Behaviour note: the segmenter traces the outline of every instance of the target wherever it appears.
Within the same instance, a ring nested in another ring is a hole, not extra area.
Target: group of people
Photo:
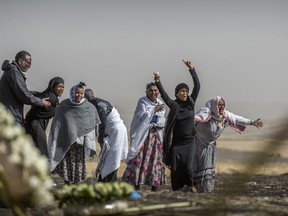
[[[100,143],[101,149],[95,175],[97,181],[108,182],[117,181],[118,177],[117,173],[122,161],[126,160],[127,166],[121,180],[132,184],[138,190],[142,184],[151,186],[151,191],[157,191],[160,186],[165,184],[165,168],[170,169],[171,186],[173,191],[178,190],[196,192],[212,192],[214,188],[216,157],[216,141],[227,126],[231,126],[234,130],[240,133],[244,131],[247,125],[253,125],[259,128],[263,126],[261,119],[251,120],[234,114],[226,109],[227,104],[223,97],[216,96],[208,101],[199,111],[195,112],[195,104],[200,91],[200,83],[195,69],[190,61],[182,61],[188,68],[193,81],[193,89],[189,95],[189,85],[182,83],[178,84],[175,89],[175,99],[171,99],[162,86],[159,73],[154,73],[154,81],[146,84],[146,95],[139,99],[133,116],[130,128],[130,144],[128,148],[128,137],[127,130],[116,108],[108,101],[95,97],[92,89],[86,89],[84,82],[74,85],[69,92],[69,98],[65,99],[59,103],[59,98],[64,90],[64,80],[58,76],[51,79],[46,90],[42,92],[28,91],[25,73],[31,67],[32,61],[31,55],[25,51],[20,51],[12,62],[5,60],[2,66],[3,74],[0,81],[0,100],[14,116],[16,125],[23,126],[43,155],[47,156],[49,163],[49,171],[62,177],[65,183],[72,184],[86,181],[86,158],[92,158],[96,153],[96,142]],[[46,136],[46,129],[51,118],[53,118],[48,138]],[[24,104],[32,106],[25,116],[23,110]],[[165,103],[169,110],[168,116],[165,111]],[[163,100],[159,99],[159,94]]]
[[[16,54],[14,61],[5,60],[2,65],[3,74],[0,80],[0,101],[14,116],[16,126],[23,126],[27,134],[31,135],[35,145],[43,155],[47,157],[49,164],[49,173],[57,174],[62,178],[67,185],[86,181],[86,158],[92,158],[96,153],[96,142],[100,142],[101,148],[100,159],[96,171],[99,181],[117,181],[117,171],[120,166],[121,160],[125,160],[128,152],[128,143],[127,130],[116,108],[112,106],[109,102],[99,98],[94,97],[92,89],[85,89],[85,83],[81,82],[73,86],[69,92],[69,97],[59,103],[59,99],[64,91],[64,80],[60,77],[55,77],[50,80],[47,88],[43,92],[29,91],[26,84],[26,73],[30,68],[32,64],[32,57],[27,51],[21,51]],[[24,117],[24,105],[32,105],[29,110]],[[53,117],[48,137],[46,136],[46,132],[49,122]]]

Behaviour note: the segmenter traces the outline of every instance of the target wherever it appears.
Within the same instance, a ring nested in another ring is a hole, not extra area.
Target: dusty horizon
[[[288,100],[286,100],[287,84],[288,29],[286,23],[288,19],[288,1],[283,0],[271,1],[267,0],[241,1],[233,2],[225,0],[215,1],[196,1],[190,0],[168,1],[161,0],[149,1],[89,1],[36,1],[29,0],[22,4],[15,1],[1,1],[0,6],[1,45],[0,63],[6,59],[13,60],[16,53],[20,50],[26,50],[32,54],[32,67],[27,73],[27,85],[30,90],[43,91],[52,77],[59,76],[65,80],[65,90],[60,100],[67,98],[69,90],[72,86],[80,81],[86,82],[88,88],[93,89],[96,96],[110,101],[118,110],[128,128],[138,100],[145,92],[146,83],[153,81],[153,72],[159,71],[163,85],[170,97],[174,99],[174,87],[181,82],[186,82],[192,90],[193,85],[192,80],[182,59],[191,60],[198,74],[201,84],[200,94],[196,102],[196,110],[203,106],[207,100],[217,95],[223,96],[226,100],[229,111],[250,119],[262,118],[264,123],[271,120],[285,118],[288,114]]]

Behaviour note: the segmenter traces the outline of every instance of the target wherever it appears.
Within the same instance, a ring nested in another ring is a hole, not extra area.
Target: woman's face
[[[59,83],[59,84],[55,86],[53,90],[54,92],[57,97],[61,97],[61,96],[64,91],[64,84],[63,83]]]
[[[156,86],[152,86],[146,90],[147,97],[152,101],[155,102],[157,101],[157,98],[159,94],[158,88]]]
[[[222,115],[224,114],[225,104],[224,100],[222,99],[221,99],[218,104],[219,114]]]
[[[82,88],[77,88],[75,92],[75,101],[76,103],[80,103],[81,101],[84,97],[84,89]]]
[[[187,100],[188,94],[189,93],[188,89],[184,88],[181,88],[183,89],[179,89],[181,90],[176,94],[177,98],[181,100],[182,101],[186,101]]]

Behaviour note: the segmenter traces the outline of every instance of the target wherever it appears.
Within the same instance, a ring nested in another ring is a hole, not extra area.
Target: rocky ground
[[[128,210],[121,215],[242,215],[278,215],[288,215],[288,174],[284,174],[275,176],[258,175],[252,176],[245,176],[236,174],[221,174],[216,176],[215,192],[204,194],[186,192],[186,193],[180,191],[176,192],[172,192],[169,185],[162,186],[158,192],[151,192],[149,187],[142,186],[139,192],[142,197],[140,200],[128,201]],[[64,215],[63,209],[59,209],[56,202],[45,208],[28,209],[27,213],[32,216],[60,216]],[[0,208],[0,216],[12,216],[10,209]],[[60,179],[56,179],[58,182],[61,188]]]

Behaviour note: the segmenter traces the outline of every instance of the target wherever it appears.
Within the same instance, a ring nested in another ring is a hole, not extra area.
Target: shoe
[[[65,180],[64,182],[65,183],[63,184],[70,185],[70,182]]]
[[[156,186],[152,186],[151,189],[151,191],[156,192],[158,191],[158,187]]]
[[[180,191],[187,193],[187,192],[192,190],[190,186],[186,185],[184,185],[183,188],[180,189]]]
[[[134,185],[134,187],[136,191],[139,190],[140,190],[140,185]]]

